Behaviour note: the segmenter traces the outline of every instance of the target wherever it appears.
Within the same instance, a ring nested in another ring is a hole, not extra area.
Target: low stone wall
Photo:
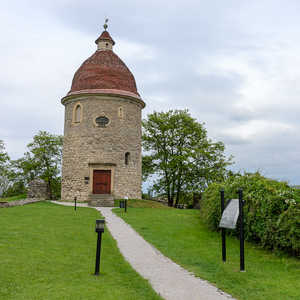
[[[31,198],[29,199],[19,200],[8,202],[1,202],[0,200],[0,208],[11,207],[17,206],[21,206],[32,203],[43,201],[45,201],[45,199]]]
[[[143,200],[148,200],[158,202],[167,206],[168,204],[167,200],[154,198],[150,198],[152,199],[145,199]]]
[[[37,178],[33,180],[29,183],[27,194],[27,197],[31,199],[31,198],[36,199],[49,199],[49,192],[47,184],[45,181],[39,178]]]

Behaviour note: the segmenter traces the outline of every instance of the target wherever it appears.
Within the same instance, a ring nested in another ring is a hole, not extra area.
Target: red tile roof
[[[134,77],[128,68],[122,60],[111,50],[106,50],[100,51],[98,50],[89,58],[84,62],[76,72],[73,79],[71,89],[68,94],[70,94],[77,91],[103,89],[107,89],[125,91],[130,92],[138,96],[136,84]]]
[[[111,37],[108,31],[103,31],[99,38],[98,38],[95,42],[97,45],[99,41],[102,40],[107,41],[111,41],[114,46],[115,44],[115,43],[113,39]]]

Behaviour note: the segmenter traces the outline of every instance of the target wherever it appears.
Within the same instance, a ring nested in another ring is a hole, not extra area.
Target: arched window
[[[130,152],[126,152],[125,155],[125,165],[128,165],[130,160]]]
[[[80,104],[77,104],[75,107],[73,117],[73,122],[76,123],[80,123],[81,121],[82,108]]]

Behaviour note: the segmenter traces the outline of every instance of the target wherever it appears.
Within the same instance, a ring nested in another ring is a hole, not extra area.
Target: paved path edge
[[[229,300],[227,299],[235,300],[232,296],[219,289],[207,281],[202,279],[174,262],[169,258],[162,254],[159,250],[149,243],[125,221],[112,212],[113,207],[91,207],[84,203],[78,203],[77,207],[87,207],[97,209],[105,218],[107,227],[113,238],[116,240],[119,250],[127,262],[144,278],[148,280],[154,290],[162,297],[167,300]],[[50,201],[54,203],[67,206],[74,206],[74,203],[68,202]],[[126,231],[126,236],[123,232]]]

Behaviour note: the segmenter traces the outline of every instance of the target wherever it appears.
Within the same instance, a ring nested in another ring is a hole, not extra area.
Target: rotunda
[[[91,206],[113,206],[113,199],[126,198],[141,198],[141,110],[146,107],[137,90],[135,79],[126,65],[113,51],[114,41],[107,30],[107,25],[105,24],[105,29],[96,41],[97,51],[83,63],[76,72],[73,79],[71,89],[61,101],[65,108],[64,140],[63,149],[62,176],[62,201],[73,201],[74,197],[81,201],[88,201]]]

